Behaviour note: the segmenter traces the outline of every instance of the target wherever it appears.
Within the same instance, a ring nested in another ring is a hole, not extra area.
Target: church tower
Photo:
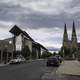
[[[76,54],[74,53],[77,52],[77,38],[76,34],[75,25],[74,20],[73,23],[72,36],[71,40],[72,42],[72,54]]]
[[[66,47],[64,48],[68,48],[68,37],[66,25],[65,23],[64,29],[63,40],[63,48]]]
[[[69,50],[68,46],[69,47],[68,41],[68,37],[66,25],[65,23],[64,29],[63,40],[62,52],[63,50],[63,57],[65,57],[68,53],[68,48]]]

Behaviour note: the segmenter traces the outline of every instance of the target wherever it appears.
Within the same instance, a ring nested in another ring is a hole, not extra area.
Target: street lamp
[[[12,45],[13,45],[13,43],[10,39],[9,44]],[[12,46],[13,49],[12,54],[12,59],[13,57],[13,56],[14,52],[13,54],[14,48]]]
[[[9,41],[9,44],[12,44],[12,41]]]

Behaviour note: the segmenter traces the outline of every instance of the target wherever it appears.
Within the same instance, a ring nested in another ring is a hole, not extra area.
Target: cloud
[[[46,14],[50,14],[55,15],[59,14],[63,12],[65,8],[67,8],[68,5],[69,7],[69,3],[73,0],[65,0],[67,1],[63,0],[50,0],[52,1],[46,0],[39,0],[31,2],[28,4],[30,7],[28,7],[35,11],[40,12]],[[66,4],[67,4],[67,5],[66,6]]]
[[[45,46],[49,47],[50,46],[54,47],[58,48],[56,47],[60,48],[62,43],[62,39],[60,38],[64,37],[61,35],[63,34],[61,29],[59,28],[55,28],[57,27],[53,28],[48,28],[50,29],[46,28],[42,29],[42,28],[37,30],[35,29],[27,29],[26,32],[28,32],[29,35],[36,41],[44,45]]]
[[[8,4],[14,6],[20,7],[25,9],[25,8],[29,10],[29,9],[35,12],[41,12],[39,13],[49,14],[56,15],[61,13],[64,12],[65,9],[68,8],[73,0],[49,0],[51,1],[47,0],[8,0],[4,1],[6,0],[1,0],[0,2],[3,3]]]
[[[0,20],[12,22],[14,22],[14,23],[19,25],[20,26],[25,27],[27,26],[29,28],[36,28],[34,29],[46,27],[48,28],[49,27],[51,28],[56,26],[58,27],[62,27],[65,21],[66,22],[70,22],[75,18],[74,14],[79,13],[79,4],[79,0],[73,1],[75,0],[50,0],[52,1],[46,0],[8,0],[4,1],[6,0],[1,0],[0,3]],[[78,5],[76,5],[77,3]]]
[[[69,31],[68,30],[69,36],[70,37],[71,37],[72,25],[73,20],[75,21],[76,25],[77,32],[78,36],[78,41],[80,41],[80,37],[79,33],[80,35],[78,28],[79,30],[80,20],[80,0],[74,0],[76,1],[72,0],[0,0],[0,38],[3,39],[1,38],[6,38],[8,35],[10,38],[11,34],[10,35],[8,31],[16,24],[17,25],[22,29],[29,33],[30,34],[32,38],[41,43],[45,45],[46,46],[60,47],[62,44],[62,42],[64,23],[67,23],[67,27]]]

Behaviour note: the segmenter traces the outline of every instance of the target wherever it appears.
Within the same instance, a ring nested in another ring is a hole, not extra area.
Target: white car
[[[11,59],[9,63],[11,64],[15,64],[25,62],[26,60],[22,58],[14,58],[16,59]]]

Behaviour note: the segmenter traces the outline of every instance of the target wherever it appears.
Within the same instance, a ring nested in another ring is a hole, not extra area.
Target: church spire
[[[73,20],[73,31],[72,29],[73,33],[77,34],[76,33],[75,28],[75,24]]]
[[[64,29],[63,40],[63,45],[64,47],[68,47],[68,36],[67,31],[66,24],[64,25]]]
[[[72,47],[73,49],[77,49],[77,36],[76,35],[75,24],[73,20],[73,24],[72,35]]]
[[[72,43],[77,43],[77,36],[76,35],[75,24],[73,20],[73,24],[72,35]]]

